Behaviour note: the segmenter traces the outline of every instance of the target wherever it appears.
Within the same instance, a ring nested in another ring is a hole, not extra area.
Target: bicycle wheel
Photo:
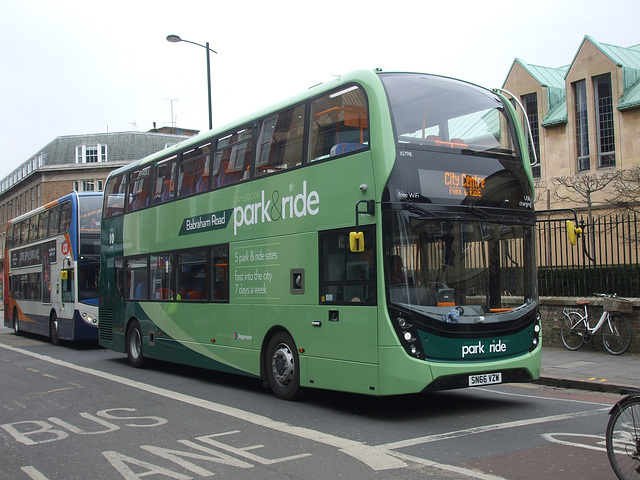
[[[561,336],[562,342],[567,349],[574,351],[579,349],[584,344],[586,332],[586,324],[582,316],[576,312],[569,312],[565,314],[561,330]]]
[[[624,317],[615,313],[609,313],[608,319],[605,322],[602,327],[602,342],[607,351],[614,355],[620,355],[626,352],[629,348],[631,344],[633,332],[630,322]]]
[[[612,409],[606,432],[606,448],[609,461],[617,477],[622,480],[635,479],[640,479],[640,456],[639,452],[640,444],[640,396],[634,396],[623,400]]]

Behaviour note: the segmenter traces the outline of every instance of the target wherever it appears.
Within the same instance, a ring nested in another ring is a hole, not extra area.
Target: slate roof
[[[176,144],[189,137],[177,135],[172,135],[144,132],[124,132],[63,136],[57,137],[37,153],[44,153],[48,156],[45,161],[46,165],[76,163],[76,147],[83,145],[107,144],[107,162],[118,162],[133,161],[139,159],[163,149],[168,145]]]
[[[0,181],[0,190],[4,191],[19,183],[26,175],[19,175],[17,181],[13,178],[14,173],[18,172],[26,165],[31,163],[34,158],[43,159],[38,168],[44,167],[48,169],[54,166],[76,165],[76,147],[84,145],[107,145],[107,164],[112,163],[123,165],[147,156],[189,138],[189,136],[151,132],[132,132],[121,132],[59,136],[42,148],[28,160],[20,165]],[[36,170],[34,166],[28,169],[27,175]],[[99,163],[95,165],[105,165],[105,163]]]

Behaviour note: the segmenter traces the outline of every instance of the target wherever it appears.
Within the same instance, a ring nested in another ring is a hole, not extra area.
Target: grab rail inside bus
[[[524,114],[524,118],[527,129],[529,140],[531,146],[530,150],[533,155],[533,162],[530,161],[530,165],[533,167],[535,166],[539,166],[539,161],[534,147],[533,149],[534,142],[531,127],[528,118],[527,113],[519,99],[513,94],[507,90],[500,88],[494,88],[493,91],[500,93],[504,93],[509,95],[516,103],[520,108]]]

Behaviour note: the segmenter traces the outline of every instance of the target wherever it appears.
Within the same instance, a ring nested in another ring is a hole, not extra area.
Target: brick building
[[[125,132],[61,136],[56,138],[0,181],[0,258],[0,274],[4,267],[4,248],[8,221],[73,191],[101,191],[109,172],[119,167],[175,144],[199,132],[192,130],[166,128],[147,132]]]

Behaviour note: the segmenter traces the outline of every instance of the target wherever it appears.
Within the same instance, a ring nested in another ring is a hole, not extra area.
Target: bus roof
[[[354,70],[313,86],[306,90],[281,101],[219,126],[191,137],[169,147],[132,162],[111,172],[108,177],[117,175],[175,153],[199,146],[207,140],[223,133],[246,126],[259,119],[271,113],[305,101],[309,98],[317,96],[343,85],[354,82],[362,83],[373,88],[383,89],[377,75],[384,73],[395,73],[420,74],[443,78],[454,78],[445,76],[420,72],[414,72],[394,70],[386,71],[380,68],[372,69],[364,69]],[[456,79],[455,80],[471,84],[462,80]],[[488,91],[485,87],[475,85]]]
[[[46,204],[31,210],[16,217],[12,219],[7,222],[7,227],[12,224],[34,215],[70,199],[74,196],[78,197],[97,196],[102,196],[104,192],[78,192],[74,190],[68,194],[61,197]]]
[[[204,132],[143,158],[132,162],[111,172],[109,177],[122,173],[139,166],[184,150],[201,145],[203,141],[233,129],[247,125],[268,114],[302,102],[311,97],[316,96],[344,84],[359,81],[370,84],[377,81],[377,73],[382,73],[381,69],[374,70],[356,70],[313,86],[307,90],[269,106]]]

